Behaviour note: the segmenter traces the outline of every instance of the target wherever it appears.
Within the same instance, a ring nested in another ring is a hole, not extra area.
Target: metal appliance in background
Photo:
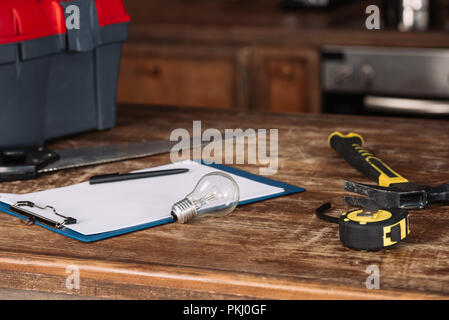
[[[323,110],[328,113],[392,115],[397,114],[402,116],[449,117],[449,50],[441,49],[436,49],[365,47],[329,46],[322,49],[322,78]]]
[[[399,3],[399,30],[404,31],[423,31],[428,29],[429,25],[429,0],[400,0]]]
[[[446,0],[384,0],[381,4],[381,11],[384,19],[383,28],[393,29],[397,29],[401,31],[425,31],[431,29],[447,29],[447,20],[449,5]]]
[[[281,8],[285,9],[310,8],[326,8],[334,6],[338,4],[346,3],[353,0],[281,0],[280,3]]]

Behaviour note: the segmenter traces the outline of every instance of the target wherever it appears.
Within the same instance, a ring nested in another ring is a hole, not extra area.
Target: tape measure
[[[391,247],[399,243],[407,237],[410,233],[409,224],[409,214],[407,210],[399,209],[391,209],[387,210],[366,208],[350,210],[337,217],[327,215],[323,214],[331,208],[331,203],[325,203],[316,210],[317,217],[326,221],[339,224],[339,231],[340,239],[343,245],[351,249],[360,250],[375,251]]]

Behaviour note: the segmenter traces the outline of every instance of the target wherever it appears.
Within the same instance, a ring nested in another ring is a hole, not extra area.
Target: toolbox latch
[[[97,10],[95,3],[95,1],[85,0],[72,0],[70,1],[62,1],[58,3],[63,7],[66,20],[70,22],[73,19],[80,19],[74,24],[66,23],[68,51],[83,52],[93,50],[101,44],[101,30],[99,24]]]

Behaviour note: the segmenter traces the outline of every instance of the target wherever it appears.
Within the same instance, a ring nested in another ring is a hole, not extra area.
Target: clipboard
[[[43,223],[39,221],[34,221],[34,224],[69,238],[89,243],[141,230],[165,224],[175,222],[171,216],[162,219],[129,227],[121,228],[111,231],[88,235],[77,232],[66,227],[60,228],[51,225],[51,223]],[[209,163],[201,161],[200,164],[244,178],[261,183],[266,185],[283,189],[284,191],[260,197],[243,200],[239,202],[238,206],[246,205],[252,203],[291,194],[303,192],[306,190],[303,188],[257,175],[241,170],[221,164]],[[0,201],[0,212],[2,212],[17,217],[29,222],[29,218],[15,210],[13,205]],[[50,208],[55,209],[48,204]]]

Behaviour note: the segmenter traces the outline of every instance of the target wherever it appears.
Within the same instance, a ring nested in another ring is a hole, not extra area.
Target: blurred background
[[[130,36],[123,51],[118,98],[119,103],[141,103],[145,104],[296,113],[335,113],[449,118],[449,0],[371,0],[367,1],[333,0],[124,0],[127,11],[131,15]],[[372,4],[379,8],[379,30],[367,30],[366,20],[373,17],[366,9]]]

